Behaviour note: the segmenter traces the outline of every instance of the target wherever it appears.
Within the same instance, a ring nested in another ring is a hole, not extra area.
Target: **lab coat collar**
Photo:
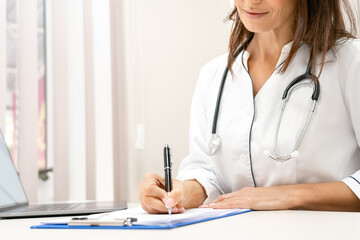
[[[243,67],[245,68],[244,70],[248,71],[248,61],[250,57],[250,53],[246,50],[243,50],[243,52],[241,52],[234,63],[234,69],[242,69]],[[280,67],[279,66],[283,64],[283,63],[289,55],[289,53],[293,44],[293,41],[291,41],[283,46],[281,52],[281,54],[278,60],[276,67],[276,69]],[[233,81],[236,78],[232,78]]]

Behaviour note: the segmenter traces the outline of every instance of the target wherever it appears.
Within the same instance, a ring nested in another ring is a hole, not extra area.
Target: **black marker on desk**
[[[164,148],[164,163],[165,181],[165,191],[168,193],[170,193],[172,189],[172,185],[171,166],[172,166],[171,159],[171,155],[169,146],[166,144]],[[165,206],[168,208],[168,213],[171,214],[172,207]]]

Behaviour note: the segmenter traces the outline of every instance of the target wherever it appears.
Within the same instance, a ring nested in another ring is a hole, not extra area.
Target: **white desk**
[[[70,230],[48,229],[30,229],[30,226],[40,224],[41,218],[11,220],[0,220],[0,240],[40,240],[44,239],[59,240],[96,240],[129,239],[134,240],[139,239],[143,240],[152,239],[181,240],[204,239],[208,240],[213,239],[256,239],[297,240],[295,239],[307,240],[311,239],[344,240],[349,239],[353,240],[360,239],[360,213],[323,212],[305,211],[258,211],[196,224],[169,230]]]

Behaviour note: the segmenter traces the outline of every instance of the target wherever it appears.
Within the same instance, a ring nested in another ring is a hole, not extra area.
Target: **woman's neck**
[[[255,33],[253,38],[247,47],[247,51],[249,52],[252,59],[256,58],[257,60],[264,61],[271,59],[278,59],[281,53],[283,46],[292,41],[294,36],[294,32],[290,27],[282,31],[275,31],[275,30],[267,32],[261,33]]]

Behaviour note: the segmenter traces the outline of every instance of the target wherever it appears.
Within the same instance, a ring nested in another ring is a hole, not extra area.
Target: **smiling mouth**
[[[269,12],[263,12],[249,11],[243,10],[246,15],[250,18],[259,18],[267,14]]]

